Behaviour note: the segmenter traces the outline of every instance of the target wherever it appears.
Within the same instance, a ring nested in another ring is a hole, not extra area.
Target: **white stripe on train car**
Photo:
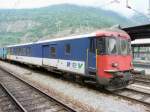
[[[43,58],[43,65],[55,67],[57,67],[57,65],[58,59],[53,59],[47,58]]]
[[[35,65],[42,66],[42,58],[32,57],[22,56],[8,55],[7,54],[7,59],[14,60],[20,62],[27,63]]]
[[[81,74],[85,74],[85,63],[86,62],[82,61],[68,60],[56,59],[42,58],[44,59],[35,57],[19,56],[11,55],[7,55],[7,59],[14,60],[20,62],[27,63],[35,65],[41,66],[45,65],[46,66],[56,67],[58,69],[68,71],[77,73]]]
[[[84,61],[80,61],[66,60],[60,60],[62,59],[58,60],[58,66],[57,64],[58,69],[60,69],[73,72],[78,73],[85,74],[85,62]]]
[[[69,60],[55,59],[44,58],[43,61],[43,65],[49,66],[56,67],[59,69],[72,72],[83,74],[85,74],[85,62],[83,61],[77,61]]]

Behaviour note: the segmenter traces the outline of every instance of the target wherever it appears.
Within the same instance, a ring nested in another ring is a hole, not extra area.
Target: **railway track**
[[[138,83],[146,85],[150,85],[150,77],[144,76],[135,76],[135,82]]]
[[[14,110],[14,112],[38,112],[36,111],[41,112],[75,112],[75,110],[68,106],[64,104],[60,101],[57,100],[52,97],[49,96],[38,89],[30,85],[19,78],[9,73],[8,72],[1,69],[0,70],[0,86],[1,84],[0,93],[0,102],[3,102],[1,104],[9,104],[5,106],[1,105],[0,108],[2,111],[9,110]],[[12,100],[9,100],[10,99]]]
[[[11,94],[7,94],[9,93],[7,92],[5,87],[4,89],[4,86],[0,84],[0,112],[3,111],[8,112],[12,111],[10,112],[22,112],[21,108],[19,108],[19,106],[10,95]]]
[[[20,92],[20,94],[25,92],[26,90],[30,92],[28,93],[32,93],[32,89],[31,90],[31,91],[27,88],[21,87],[21,84],[17,84],[16,82],[20,81],[18,82],[24,83],[24,85],[28,85],[30,89],[31,88],[35,89],[36,91],[37,91],[41,94],[44,94],[40,92],[38,91],[40,90],[36,90],[37,89],[33,87],[30,87],[32,86],[25,83],[27,82],[23,82],[21,81],[23,80],[19,79],[11,74],[5,73],[8,71],[4,71],[0,69],[0,82],[4,84],[2,85],[8,86],[7,88],[9,89],[11,88],[15,89],[11,92],[16,92],[16,91]],[[149,93],[145,93],[140,91],[137,91],[132,89],[126,88],[127,89],[119,90],[112,93],[123,98],[133,101],[139,102],[146,105],[150,106],[150,95]],[[19,96],[17,97],[17,94],[13,94],[15,98],[16,97],[18,98],[15,99],[19,99],[20,104],[27,110],[25,111],[43,111],[46,110],[50,109],[46,107],[46,109],[44,107],[42,110],[42,106],[40,109],[40,102],[35,99],[31,100],[30,98],[25,99],[24,98],[24,97],[22,98],[21,98],[22,100],[20,100]],[[74,109],[70,108],[66,107],[68,106],[63,107],[63,105],[59,104],[59,101],[56,101],[57,107],[61,109],[56,109],[54,105],[53,107],[53,103],[52,106],[50,104],[50,108],[54,108],[54,111],[66,112],[67,111],[75,111]],[[35,106],[37,105],[37,108],[32,106],[36,105]],[[28,105],[32,107],[29,108],[28,109]],[[18,85],[20,86],[16,87],[14,86]],[[51,98],[47,98],[45,99],[50,99],[51,101]],[[15,82],[13,85],[12,84],[12,82]],[[26,101],[24,102],[25,101],[22,102],[23,99]],[[40,99],[40,97],[39,97],[36,99]],[[60,107],[57,105],[61,105],[61,107]],[[28,97],[28,96],[25,95],[25,97]],[[31,95],[31,96],[35,96],[33,95],[35,94]],[[50,97],[48,96],[46,95],[46,97]],[[39,106],[39,110],[38,110],[38,106]],[[11,79],[12,77],[13,79],[13,80]],[[11,85],[10,88],[9,85],[10,85]],[[46,94],[42,95],[44,96]],[[27,103],[28,101],[29,103],[29,104]],[[42,105],[44,105],[43,102]],[[17,81],[14,80],[19,80]],[[53,97],[52,100],[53,102]],[[42,97],[41,99],[43,99]],[[27,109],[26,107],[27,105]],[[31,110],[29,109],[31,108]],[[15,112],[17,112],[16,110]],[[4,81],[1,81],[2,80]],[[55,100],[54,101],[55,103]],[[32,101],[34,102],[31,102]]]
[[[140,91],[133,89],[125,88],[125,89],[113,92],[115,94],[118,96],[120,96],[124,98],[126,98],[130,100],[139,102],[145,105],[150,106],[150,94],[145,92]]]

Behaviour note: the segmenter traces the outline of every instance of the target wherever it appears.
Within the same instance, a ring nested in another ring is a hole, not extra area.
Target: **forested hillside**
[[[56,5],[43,8],[35,9],[28,9],[8,10],[0,10],[0,44],[1,46],[19,43],[22,43],[34,41],[50,38],[61,37],[63,36],[77,34],[90,32],[104,27],[109,27],[116,24],[119,24],[123,26],[132,25],[133,23],[128,19],[112,11],[107,10],[103,10],[99,8],[87,7],[83,6],[79,6],[67,4],[63,4],[61,5]]]

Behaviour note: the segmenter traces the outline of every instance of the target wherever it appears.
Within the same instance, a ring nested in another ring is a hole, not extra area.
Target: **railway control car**
[[[30,43],[19,45],[14,45],[6,47],[7,53],[7,59],[10,60],[32,65],[36,65],[37,66],[46,68],[52,71],[56,71],[61,73],[65,75],[66,74],[71,74],[76,77],[82,77],[82,79],[94,80],[98,84],[96,85],[101,85],[110,90],[114,90],[126,87],[132,80],[132,76],[131,72],[133,68],[132,64],[131,45],[130,46],[131,41],[129,35],[125,32],[119,29],[105,29],[94,33],[83,35],[69,37],[54,39],[32,43]]]

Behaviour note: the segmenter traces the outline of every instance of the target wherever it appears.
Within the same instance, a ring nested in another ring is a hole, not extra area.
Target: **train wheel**
[[[76,82],[81,85],[83,85],[81,86],[85,85],[84,80],[84,78],[79,75],[76,75]]]

